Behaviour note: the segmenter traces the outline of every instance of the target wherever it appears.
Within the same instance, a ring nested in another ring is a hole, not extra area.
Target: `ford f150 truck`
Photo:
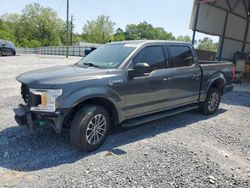
[[[21,84],[21,93],[25,104],[20,104],[18,108],[14,109],[16,122],[20,125],[33,129],[39,127],[52,127],[59,134],[64,127],[69,129],[71,143],[82,151],[90,151],[96,149],[103,143],[107,136],[111,127],[120,124],[128,127],[154,120],[178,113],[198,108],[205,114],[214,114],[220,105],[221,96],[225,94],[233,89],[234,68],[232,63],[220,62],[199,62],[195,51],[192,45],[188,43],[163,41],[125,41],[119,42],[109,43],[100,47],[82,59],[74,65],[62,66],[33,71],[19,75],[17,79]]]

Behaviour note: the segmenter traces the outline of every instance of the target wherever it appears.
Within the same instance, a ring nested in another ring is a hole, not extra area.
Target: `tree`
[[[129,40],[150,39],[167,40],[173,40],[175,39],[171,32],[170,33],[166,32],[163,28],[159,27],[154,27],[150,24],[144,21],[144,22],[137,24],[139,25],[134,24],[130,24],[126,26],[125,33],[126,39]]]
[[[1,37],[4,33],[4,38],[11,40],[16,43],[17,46],[28,47],[48,46],[53,45],[61,45],[62,41],[61,37],[63,34],[59,31],[63,31],[63,26],[64,22],[58,18],[57,14],[50,8],[43,7],[37,3],[27,5],[23,10],[21,14],[6,14],[1,16],[0,27]],[[9,34],[6,37],[6,31]]]
[[[144,21],[144,22],[138,24],[137,26],[137,30],[142,40],[143,39],[155,39],[156,31],[155,33],[154,27],[150,24]]]
[[[170,33],[169,33],[164,30],[164,28],[158,27],[156,29],[155,27],[156,36],[155,34],[155,39],[160,40],[175,40],[175,38],[170,31]]]
[[[106,43],[112,40],[112,36],[114,32],[114,29],[115,23],[111,21],[110,17],[108,16],[101,15],[95,20],[87,21],[88,22],[84,25],[83,32],[84,36],[85,34],[85,40],[89,42],[100,43]]]
[[[113,37],[113,41],[124,41],[126,38],[124,31],[120,28],[119,27],[116,31],[116,32]]]
[[[136,24],[130,24],[126,26],[125,32],[126,40],[137,40],[141,39],[141,33],[139,33],[138,29]]]
[[[0,39],[2,39],[12,41],[14,42],[15,41],[15,37],[9,32],[5,30],[1,30],[0,28]]]
[[[6,34],[4,38],[2,35],[3,39],[10,40],[14,42],[16,42],[19,37],[20,39],[20,32],[19,30],[20,26],[19,22],[20,18],[20,15],[16,14],[5,14],[1,16],[1,20],[2,20],[0,25],[0,29],[2,33],[8,33],[6,37]]]
[[[37,40],[34,39],[30,40],[26,39],[28,38],[22,38],[19,43],[20,46],[23,46],[29,48],[37,48],[41,46],[41,42]]]
[[[22,32],[24,36],[23,37],[28,39],[29,40],[39,40],[43,46],[54,45],[59,45],[61,44],[61,40],[59,35],[63,22],[51,8],[45,8],[40,5],[41,4],[35,3],[34,4],[30,4],[25,7],[22,12],[21,21],[23,31]]]
[[[198,41],[197,48],[203,50],[213,51],[217,51],[218,45],[218,43],[214,43],[213,40],[207,37],[206,37],[202,39],[199,39]]]
[[[181,36],[181,35],[177,37],[176,40],[179,41],[187,42],[191,43],[192,42],[191,37],[190,37],[186,35],[187,36]]]

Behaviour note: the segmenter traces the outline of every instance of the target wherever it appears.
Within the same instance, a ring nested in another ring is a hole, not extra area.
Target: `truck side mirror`
[[[135,77],[142,77],[147,76],[149,75],[151,71],[150,66],[148,63],[137,63],[134,67],[134,69],[128,69],[128,75],[129,79],[131,79]]]

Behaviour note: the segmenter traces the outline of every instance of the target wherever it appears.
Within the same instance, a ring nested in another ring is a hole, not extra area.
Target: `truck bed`
[[[199,65],[200,65],[203,77],[202,76],[201,89],[201,99],[206,94],[210,86],[209,84],[214,82],[212,81],[219,78],[220,78],[225,81],[226,85],[224,89],[225,89],[225,93],[227,92],[227,88],[231,87],[233,83],[232,76],[233,63],[229,62],[215,61],[199,61]]]

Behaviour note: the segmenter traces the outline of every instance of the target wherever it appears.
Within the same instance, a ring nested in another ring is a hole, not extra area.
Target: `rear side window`
[[[1,45],[5,44],[5,41],[0,41],[0,45]]]
[[[14,44],[11,42],[9,42],[9,46],[12,47],[14,47]]]
[[[190,48],[186,46],[170,46],[170,51],[172,55],[172,67],[182,67],[189,66],[193,65],[194,62],[192,53]]]
[[[165,58],[162,46],[150,46],[145,48],[135,57],[133,61],[134,65],[137,63],[148,63],[150,66],[152,72],[154,70],[166,68],[166,65]]]
[[[11,47],[11,44],[8,42],[6,42],[6,46]]]

